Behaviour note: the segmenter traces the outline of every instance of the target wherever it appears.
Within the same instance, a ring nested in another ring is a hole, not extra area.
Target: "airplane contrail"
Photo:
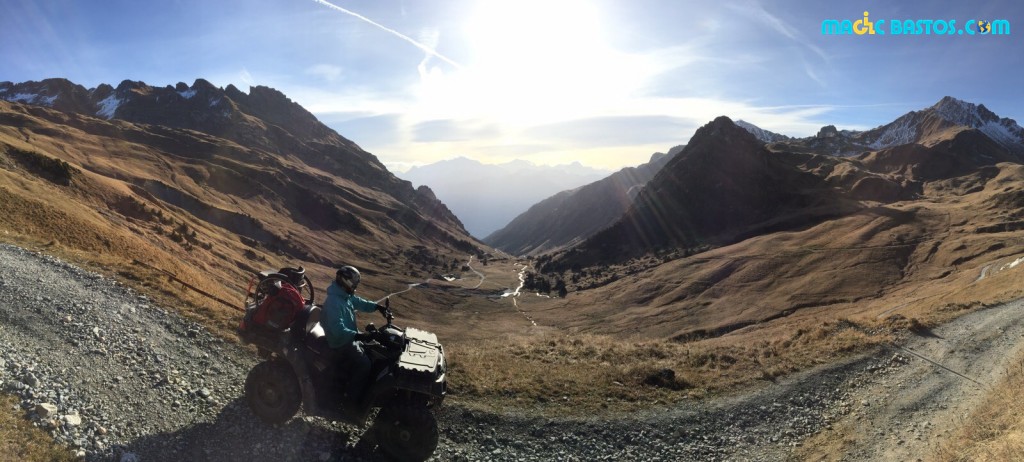
[[[459,69],[463,67],[458,63],[442,55],[432,48],[420,43],[413,39],[397,31],[387,27],[355,12],[341,7],[324,0],[314,0],[315,2],[354,17],[378,28],[395,36],[411,44],[425,52]]]

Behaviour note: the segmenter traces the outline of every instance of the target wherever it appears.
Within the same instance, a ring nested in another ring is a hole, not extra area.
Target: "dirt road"
[[[946,325],[913,338],[903,346],[909,351],[891,350],[903,358],[897,366],[852,378],[850,395],[837,405],[849,413],[831,431],[811,441],[806,455],[828,460],[929,460],[937,445],[958,427],[1008,368],[1019,366],[1024,346],[1024,302],[1017,301],[975,312]]]

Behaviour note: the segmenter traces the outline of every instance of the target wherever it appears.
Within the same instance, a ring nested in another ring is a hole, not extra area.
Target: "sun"
[[[633,78],[627,55],[616,51],[609,45],[607,35],[608,26],[602,13],[594,3],[580,0],[562,0],[555,2],[525,0],[514,2],[481,1],[468,11],[463,26],[470,52],[461,69],[444,71],[437,68],[421,70],[425,91],[438,107],[444,107],[450,117],[465,114],[506,122],[524,124],[566,119],[597,110],[594,104],[604,104],[617,94],[631,87]]]

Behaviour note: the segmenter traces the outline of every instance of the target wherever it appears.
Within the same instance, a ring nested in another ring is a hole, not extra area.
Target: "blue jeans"
[[[360,399],[367,385],[367,380],[371,365],[371,361],[364,351],[360,341],[353,341],[352,343],[339,349],[341,364],[340,371],[347,376],[347,383],[345,393],[345,399],[352,401],[356,401]]]

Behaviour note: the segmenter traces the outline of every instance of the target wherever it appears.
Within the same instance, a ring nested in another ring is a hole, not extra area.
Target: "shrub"
[[[38,152],[23,150],[11,147],[8,152],[11,156],[25,168],[34,174],[54,183],[69,186],[74,175],[80,173],[80,171],[65,161],[47,156]]]

